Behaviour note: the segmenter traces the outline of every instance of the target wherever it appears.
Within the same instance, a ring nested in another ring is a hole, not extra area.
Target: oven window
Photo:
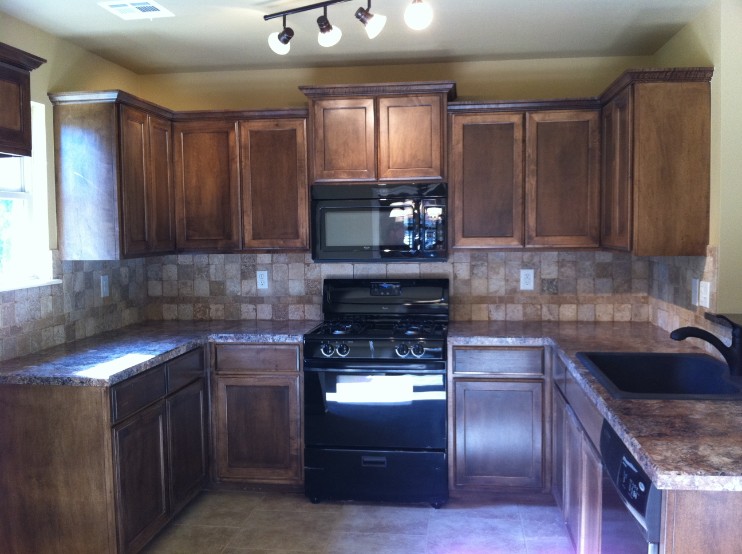
[[[336,381],[336,390],[332,392],[326,392],[326,401],[349,404],[408,404],[418,400],[445,400],[445,391],[443,387],[443,375],[339,375]]]
[[[411,249],[414,243],[414,209],[412,203],[398,202],[388,206],[345,208],[326,208],[323,212],[324,223],[322,240],[325,248],[356,249],[367,249],[371,247],[376,250],[382,249],[407,250]]]

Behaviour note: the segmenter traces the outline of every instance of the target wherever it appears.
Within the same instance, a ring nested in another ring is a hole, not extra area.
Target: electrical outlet
[[[102,298],[107,297],[110,295],[109,279],[108,275],[100,275],[100,295]]]
[[[691,303],[694,307],[699,305],[699,288],[700,280],[694,277],[691,284]]]
[[[520,269],[520,290],[534,290],[534,269]]]
[[[257,289],[268,289],[268,271],[262,270],[257,271]]]
[[[710,308],[711,283],[707,281],[701,281],[699,288],[699,304],[701,307]]]

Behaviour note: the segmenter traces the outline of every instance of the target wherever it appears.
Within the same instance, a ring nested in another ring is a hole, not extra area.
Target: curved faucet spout
[[[703,329],[696,327],[681,327],[671,332],[670,337],[674,340],[680,341],[689,338],[697,338],[706,341],[717,349],[724,358],[729,367],[730,374],[735,375],[742,375],[742,343],[738,329],[733,332],[732,342],[730,346],[726,346],[718,337]]]

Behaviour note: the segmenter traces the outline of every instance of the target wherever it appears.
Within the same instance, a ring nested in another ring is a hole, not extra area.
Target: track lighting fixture
[[[371,0],[368,0],[368,5],[366,9],[359,7],[355,13],[355,16],[365,27],[369,39],[372,39],[379,35],[386,23],[387,17],[380,14],[371,14]]]
[[[340,40],[342,36],[342,32],[339,27],[331,25],[327,17],[327,8],[325,5],[324,10],[324,14],[318,17],[317,22],[319,27],[318,42],[322,47],[331,47],[337,44]]]
[[[283,31],[271,33],[268,38],[268,44],[273,52],[280,55],[286,55],[290,50],[290,41],[294,35],[294,31],[290,27],[286,27],[286,17],[284,14],[283,19]]]
[[[275,13],[263,16],[265,21],[279,17],[283,18],[283,31],[271,33],[268,40],[271,50],[277,54],[284,55],[290,51],[290,42],[295,34],[292,28],[286,26],[286,16],[317,9],[323,9],[323,14],[316,19],[319,28],[318,43],[324,47],[331,47],[338,43],[343,35],[340,28],[331,24],[327,16],[327,6],[350,1],[349,0],[327,0],[317,3]],[[404,16],[405,21],[410,28],[417,30],[424,29],[429,26],[433,18],[433,11],[429,4],[422,0],[412,0],[405,11]],[[371,0],[367,0],[367,8],[358,7],[354,15],[364,26],[368,37],[372,39],[379,35],[386,23],[387,16],[371,13]]]
[[[404,14],[404,19],[409,28],[416,30],[422,30],[426,28],[431,24],[433,17],[433,12],[431,6],[422,0],[413,0],[407,7]]]

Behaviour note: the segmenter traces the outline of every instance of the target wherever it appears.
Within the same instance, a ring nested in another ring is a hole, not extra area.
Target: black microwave
[[[446,220],[447,202],[447,183],[432,183],[384,184],[316,184],[312,186],[312,215],[311,219],[312,253],[313,259],[318,262],[433,261],[445,260],[447,255]]]

